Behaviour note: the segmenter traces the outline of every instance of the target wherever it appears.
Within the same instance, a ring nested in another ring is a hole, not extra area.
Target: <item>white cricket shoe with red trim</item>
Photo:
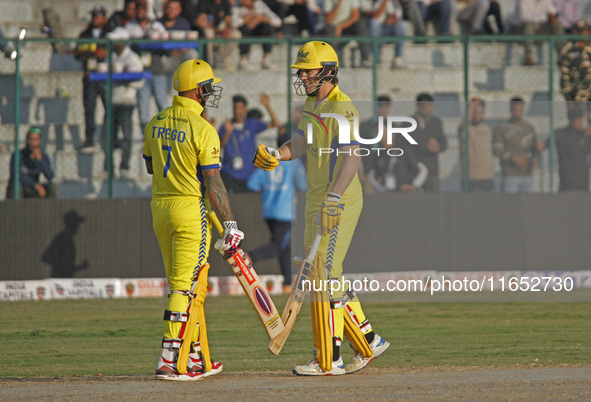
[[[206,377],[220,373],[223,369],[223,364],[219,362],[212,361],[211,371],[205,372],[202,362],[201,353],[190,353],[188,362],[187,367],[187,372],[195,373],[195,374],[199,373],[203,374],[203,377]]]
[[[180,374],[177,369],[177,362],[168,360],[162,356],[160,356],[158,361],[157,368],[155,374],[156,379],[164,380],[177,381],[196,381],[204,379],[204,375],[203,372],[190,372],[189,370],[184,374]]]
[[[292,371],[294,374],[302,376],[318,376],[337,375],[341,375],[346,374],[345,368],[341,356],[338,361],[332,361],[332,369],[329,371],[325,371],[321,369],[318,359],[315,358],[309,361],[307,364],[299,366],[295,366]]]
[[[356,352],[352,362],[345,367],[346,375],[360,370],[364,368],[373,360],[378,357],[390,347],[390,343],[385,340],[376,333],[374,339],[370,345],[373,353],[371,357],[365,358],[360,352]]]

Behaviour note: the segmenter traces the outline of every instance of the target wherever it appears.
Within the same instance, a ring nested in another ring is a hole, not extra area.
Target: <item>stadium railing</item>
[[[465,120],[468,101],[476,96],[488,101],[486,122],[494,129],[495,124],[509,118],[508,103],[512,96],[522,96],[526,101],[526,119],[533,124],[541,140],[547,140],[550,152],[545,151],[535,172],[535,192],[554,192],[558,190],[558,167],[555,154],[554,132],[556,128],[567,124],[566,105],[560,91],[560,73],[557,63],[556,45],[581,38],[573,35],[528,37],[524,36],[495,35],[486,36],[412,37],[276,38],[226,40],[168,41],[202,49],[211,43],[214,47],[243,44],[253,45],[249,59],[253,69],[248,71],[237,69],[238,49],[234,52],[227,67],[214,70],[224,81],[223,105],[218,110],[208,109],[208,116],[218,128],[224,120],[232,116],[230,96],[240,93],[247,95],[250,107],[257,107],[259,93],[268,93],[279,118],[285,122],[290,120],[293,102],[303,100],[295,95],[289,77],[299,46],[308,40],[317,39],[342,43],[340,77],[343,88],[355,102],[374,102],[379,94],[389,94],[394,101],[396,113],[413,114],[415,96],[423,91],[433,94],[435,99],[435,114],[442,118],[449,147],[440,157],[441,191],[462,191],[468,187],[467,155],[460,155],[458,127]],[[143,139],[136,110],[133,116],[132,160],[128,176],[121,176],[117,164],[121,156],[111,142],[111,135],[101,136],[101,123],[106,115],[104,131],[112,132],[112,94],[114,67],[111,61],[113,42],[108,40],[51,39],[47,38],[9,38],[2,41],[12,43],[18,55],[14,60],[0,57],[0,199],[4,199],[4,190],[10,176],[9,156],[23,145],[26,132],[33,126],[41,128],[45,150],[49,155],[55,170],[60,198],[146,197],[150,195],[150,177],[144,172],[141,154]],[[76,150],[84,139],[84,110],[82,100],[82,68],[73,55],[78,46],[95,42],[108,48],[106,77],[107,101],[104,108],[97,103],[96,151],[84,154]],[[537,66],[522,66],[523,46],[516,45],[526,40],[535,41],[538,59]],[[260,47],[262,43],[274,44],[271,58],[276,67],[270,70],[261,70],[262,53]],[[390,68],[395,43],[405,43],[404,68]],[[371,50],[371,64],[367,66],[360,57],[359,44],[368,43]],[[158,44],[163,42],[148,40],[129,40],[128,45]],[[66,52],[54,52],[53,45],[65,43]],[[273,142],[275,133],[268,131],[261,138]],[[495,157],[495,181],[501,176],[498,162]],[[153,101],[152,112],[158,113]],[[173,95],[170,84],[169,100]]]

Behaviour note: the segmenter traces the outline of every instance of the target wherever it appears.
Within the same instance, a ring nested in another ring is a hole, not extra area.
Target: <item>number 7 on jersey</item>
[[[171,157],[172,151],[172,147],[167,145],[162,145],[162,150],[164,151],[168,151],[167,160],[165,166],[164,165],[163,177],[167,177],[167,174],[170,168]]]

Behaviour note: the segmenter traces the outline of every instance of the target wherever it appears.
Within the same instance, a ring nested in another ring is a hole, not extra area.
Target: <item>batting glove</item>
[[[224,221],[223,224],[225,229],[224,232],[223,239],[217,240],[214,247],[223,255],[230,253],[234,250],[239,249],[244,238],[244,233],[237,228],[237,223],[234,221]]]
[[[321,231],[323,236],[327,235],[331,233],[335,227],[339,225],[341,219],[341,215],[345,205],[341,203],[341,195],[333,193],[328,193],[323,203],[319,212]]]
[[[253,162],[254,166],[261,169],[266,171],[270,171],[276,168],[279,164],[279,160],[281,159],[281,155],[280,151],[271,147],[264,146],[263,144],[260,144],[256,150],[253,158]]]

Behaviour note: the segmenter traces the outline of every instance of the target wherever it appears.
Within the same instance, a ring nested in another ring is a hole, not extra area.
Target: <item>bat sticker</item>
[[[258,306],[261,311],[267,316],[271,316],[273,307],[273,305],[269,298],[267,294],[259,285],[254,288],[255,299]]]

